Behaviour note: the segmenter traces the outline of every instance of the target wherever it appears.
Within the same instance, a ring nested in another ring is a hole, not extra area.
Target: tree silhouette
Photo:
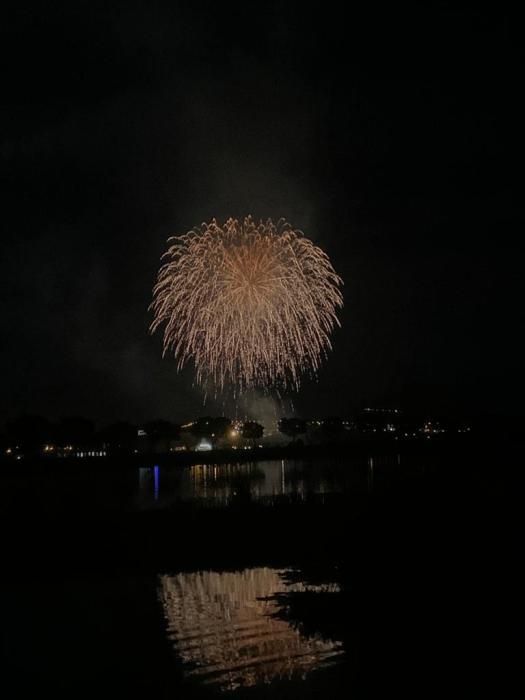
[[[197,419],[190,428],[191,433],[198,438],[205,438],[214,444],[220,439],[224,437],[231,428],[231,420],[226,417],[215,417],[205,416]]]
[[[176,440],[180,434],[180,426],[165,420],[156,420],[145,423],[143,429],[146,435],[142,439],[146,440],[148,450],[155,452],[168,452],[172,441]]]
[[[62,444],[70,444],[76,446],[90,444],[93,440],[95,430],[93,422],[84,417],[76,416],[69,416],[61,419],[57,432],[58,438]]]
[[[278,424],[278,428],[281,433],[295,440],[298,435],[306,433],[307,427],[306,421],[296,418],[282,418]]]
[[[101,431],[101,439],[112,452],[129,452],[136,446],[137,438],[137,428],[126,422],[120,422],[109,425]]]
[[[56,431],[49,421],[41,416],[33,415],[21,415],[13,421],[7,424],[7,432],[10,440],[19,445],[24,449],[33,450],[37,449],[46,442],[50,442],[54,439]]]
[[[342,419],[339,417],[328,417],[323,420],[321,428],[321,431],[324,438],[329,441],[338,441],[343,437],[344,433],[344,427]]]
[[[247,421],[243,423],[241,430],[241,434],[244,439],[251,440],[253,446],[255,446],[255,442],[263,437],[264,431],[264,427],[257,422],[253,421]]]
[[[176,438],[180,432],[180,426],[171,422],[163,420],[155,420],[145,423],[143,427],[147,435],[154,436]]]

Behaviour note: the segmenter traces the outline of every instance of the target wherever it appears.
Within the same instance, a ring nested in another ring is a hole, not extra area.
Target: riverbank
[[[43,455],[28,455],[19,460],[4,456],[0,461],[0,477],[17,473],[73,471],[87,467],[91,470],[132,470],[146,466],[181,467],[199,464],[238,464],[271,460],[302,460],[313,461],[331,459],[360,458],[372,455],[444,455],[451,452],[474,453],[484,454],[504,449],[510,451],[521,451],[524,443],[504,441],[488,436],[481,440],[467,434],[429,439],[370,439],[310,445],[299,443],[238,449],[220,449],[205,451],[178,451],[166,453],[137,453],[133,451],[122,451],[104,456],[58,457]]]

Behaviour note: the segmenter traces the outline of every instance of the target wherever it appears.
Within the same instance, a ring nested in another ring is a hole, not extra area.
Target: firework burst
[[[330,335],[335,325],[340,325],[335,310],[342,306],[341,279],[334,270],[327,255],[300,232],[283,220],[275,224],[270,220],[257,222],[248,217],[241,221],[230,218],[222,225],[213,220],[180,236],[171,238],[153,292],[151,333],[164,324],[163,354],[174,353],[180,370],[189,360],[195,364],[197,383],[223,390],[228,383],[240,391],[256,387],[298,388],[302,373],[315,374],[331,345]]]

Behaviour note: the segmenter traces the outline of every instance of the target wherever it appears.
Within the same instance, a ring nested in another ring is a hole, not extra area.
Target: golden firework
[[[341,279],[336,273],[327,255],[300,232],[281,219],[276,225],[271,220],[256,222],[249,216],[241,221],[231,218],[221,225],[214,219],[182,235],[171,238],[153,292],[151,333],[164,324],[163,354],[174,353],[180,370],[189,360],[195,364],[197,383],[223,390],[228,383],[241,390],[257,387],[298,387],[302,373],[316,374],[322,359],[331,348],[330,335],[335,325],[340,325],[335,310],[342,306]]]

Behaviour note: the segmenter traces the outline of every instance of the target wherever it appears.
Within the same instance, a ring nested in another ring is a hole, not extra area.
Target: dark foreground
[[[263,477],[255,470],[248,481],[236,471],[225,476],[228,497],[162,501],[162,489],[181,490],[179,476],[161,472],[161,489],[152,474],[152,501],[135,501],[137,475],[110,469],[94,492],[90,473],[59,482],[57,475],[23,476],[2,480],[2,687],[4,698],[32,698],[38,695],[69,698],[106,697],[211,697],[221,689],[188,680],[179,648],[167,636],[168,621],[159,596],[164,582],[196,582],[196,572],[221,583],[230,579],[226,572],[275,578],[274,571],[285,570],[313,588],[276,596],[271,609],[306,639],[336,640],[343,652],[335,665],[286,679],[236,688],[230,697],[335,697],[376,698],[386,694],[407,697],[473,697],[482,691],[501,695],[511,688],[515,661],[517,572],[521,551],[517,543],[520,496],[512,484],[522,458],[520,447],[468,449],[380,457],[371,464],[368,459],[294,465],[288,491],[259,497]],[[322,489],[311,487],[322,473]],[[285,622],[276,622],[280,634]]]

